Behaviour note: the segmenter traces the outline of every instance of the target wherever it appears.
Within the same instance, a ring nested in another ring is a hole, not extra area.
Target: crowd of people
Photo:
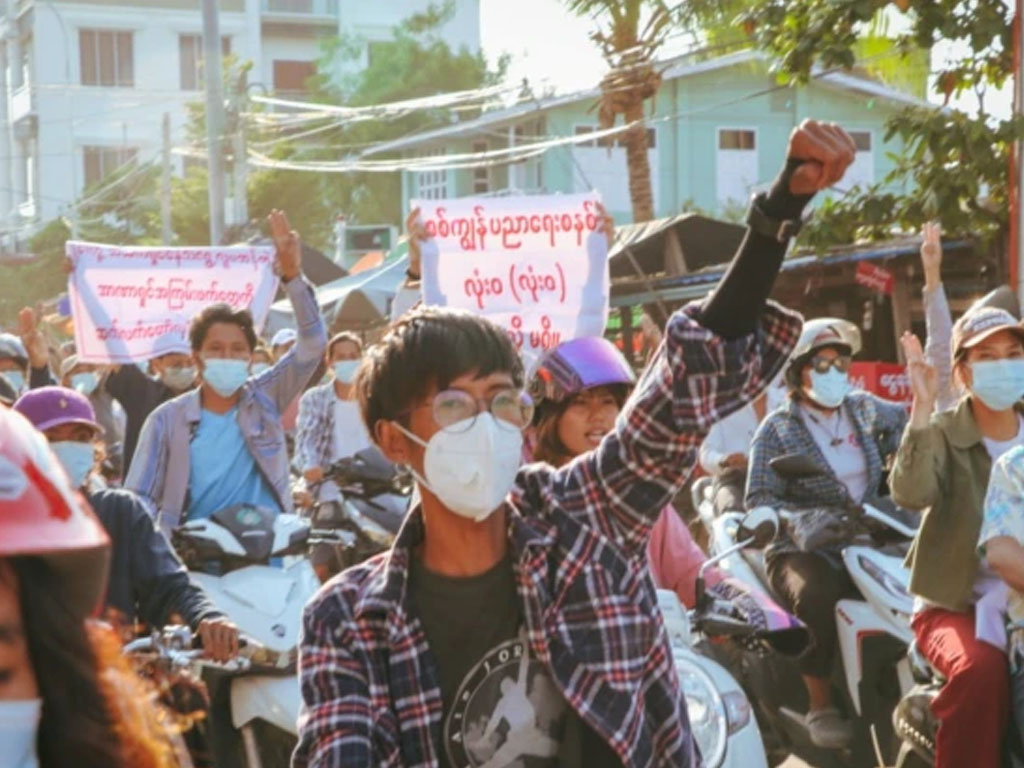
[[[947,681],[938,699],[936,766],[996,768],[1013,715],[1011,691],[1024,659],[1024,329],[1006,290],[986,297],[953,324],[943,288],[938,227],[927,227],[922,248],[927,339],[903,338],[913,397],[911,410],[852,387],[849,369],[861,345],[858,328],[840,318],[803,319],[767,300],[789,241],[810,198],[839,180],[856,155],[853,141],[839,126],[806,121],[791,135],[786,162],[771,188],[752,200],[747,233],[727,273],[708,298],[672,314],[639,377],[610,340],[584,337],[562,343],[529,372],[505,331],[482,316],[416,304],[424,229],[409,216],[410,266],[389,327],[374,345],[346,331],[329,338],[312,288],[302,275],[300,240],[280,211],[269,216],[277,272],[294,311],[295,327],[261,341],[249,312],[212,304],[193,319],[187,341],[161,345],[146,366],[86,364],[71,348],[51,349],[30,310],[22,312],[17,333],[0,334],[0,766],[174,766],[186,758],[153,692],[119,652],[125,627],[187,624],[212,663],[234,659],[245,638],[190,575],[171,542],[175,529],[235,505],[300,515],[343,496],[329,468],[372,448],[415,478],[414,499],[390,549],[328,580],[303,612],[297,675],[303,697],[293,766],[435,765],[696,766],[700,763],[654,588],[671,590],[692,609],[705,556],[672,503],[698,463],[714,479],[713,504],[719,513],[767,506],[792,513],[765,554],[768,581],[777,600],[809,628],[811,645],[798,662],[809,700],[806,724],[813,743],[830,750],[847,746],[853,735],[828,681],[836,650],[835,605],[855,591],[831,532],[834,511],[869,502],[923,513],[908,559],[917,647]],[[794,480],[776,473],[773,460],[796,453],[813,459],[824,471]],[[704,575],[710,588],[729,579],[713,567]]]

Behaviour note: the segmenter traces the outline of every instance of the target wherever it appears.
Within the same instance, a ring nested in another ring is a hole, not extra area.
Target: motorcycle
[[[240,752],[245,768],[287,766],[296,742],[300,694],[295,678],[302,608],[321,586],[306,555],[311,546],[327,543],[333,546],[354,547],[356,537],[347,531],[314,531],[308,521],[290,514],[276,515],[268,510],[244,504],[220,510],[207,519],[187,522],[173,532],[173,542],[192,577],[213,601],[236,625],[257,651],[242,668],[209,669],[205,679],[211,690],[213,715],[225,710],[230,713],[230,725],[219,730],[233,731],[212,739],[216,766],[236,765]],[[271,567],[271,559],[282,559],[283,568]]]
[[[806,692],[795,661],[776,654],[740,653],[733,669],[754,703],[772,765],[778,765],[792,753],[813,765],[831,768],[877,765],[880,754],[887,765],[900,750],[901,741],[892,724],[892,714],[901,698],[915,685],[907,652],[914,638],[909,625],[914,603],[908,591],[909,573],[902,564],[908,543],[917,532],[893,512],[870,505],[851,505],[838,516],[851,535],[840,557],[862,599],[841,599],[834,610],[840,650],[832,677],[833,690],[842,693],[840,705],[855,724],[855,736],[848,748],[826,751],[811,742],[803,713],[808,707]],[[694,483],[693,502],[709,534],[711,553],[723,555],[723,567],[738,580],[757,585],[774,596],[766,571],[763,555],[759,548],[744,546],[751,525],[759,524],[777,530],[783,521],[788,523],[796,514],[764,508],[746,514],[730,510],[717,515],[711,500],[711,479],[703,478]],[[787,480],[829,474],[807,456],[787,455],[771,461],[772,469]]]
[[[703,564],[697,582],[695,608],[686,613],[676,593],[658,589],[658,598],[680,680],[687,703],[691,728],[701,750],[705,766],[716,768],[766,768],[769,764],[758,723],[747,695],[721,658],[722,652],[717,644],[724,640],[755,646],[783,642],[806,642],[805,636],[794,639],[786,635],[787,630],[779,632],[754,624],[728,600],[721,599],[705,587],[707,570],[734,554],[731,549],[709,559]],[[752,545],[757,538],[774,535],[762,529],[737,546]]]
[[[400,528],[409,507],[413,484],[410,476],[388,461],[377,448],[369,448],[339,461],[326,470],[324,480],[333,482],[340,492],[340,499],[317,502],[312,509],[311,518],[315,527],[324,530],[343,530],[355,535],[355,546],[338,548],[325,544],[314,555],[314,568],[323,581],[341,571],[390,548]]]

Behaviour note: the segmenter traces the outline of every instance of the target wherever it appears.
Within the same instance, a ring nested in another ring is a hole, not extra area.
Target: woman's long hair
[[[70,610],[61,598],[63,583],[43,559],[32,557],[16,557],[8,560],[16,574],[26,638],[43,705],[37,744],[40,768],[170,768],[177,764],[168,745],[157,736],[160,726],[155,703],[151,704],[150,692],[129,668],[111,631],[89,627]]]

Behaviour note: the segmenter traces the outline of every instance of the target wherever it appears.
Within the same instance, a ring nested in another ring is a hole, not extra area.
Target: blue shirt
[[[260,471],[244,439],[237,420],[238,410],[236,407],[221,415],[202,408],[199,424],[190,445],[189,500],[186,519],[191,520],[209,517],[218,510],[238,504],[248,503],[280,512],[280,506],[273,492]]]

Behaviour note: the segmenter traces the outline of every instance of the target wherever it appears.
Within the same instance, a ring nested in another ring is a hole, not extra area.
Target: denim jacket
[[[326,348],[326,332],[311,285],[299,277],[283,285],[294,308],[298,334],[297,344],[270,369],[249,379],[243,386],[237,412],[238,423],[249,450],[284,511],[292,511],[289,462],[281,414],[300,393],[317,368]],[[196,388],[159,406],[145,422],[125,486],[139,494],[157,515],[162,530],[168,534],[181,524],[187,511],[190,470],[190,446],[201,417],[201,388]]]

